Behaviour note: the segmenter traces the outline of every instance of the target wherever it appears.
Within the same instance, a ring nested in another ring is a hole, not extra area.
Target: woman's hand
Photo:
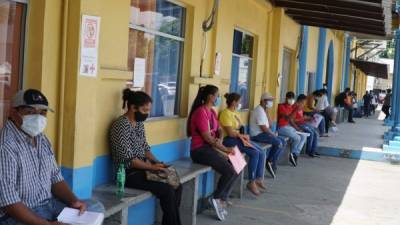
[[[232,154],[230,155],[235,155],[235,153],[234,148],[227,148],[227,151],[225,153],[229,155]]]
[[[249,135],[241,134],[238,136],[243,140],[248,141],[246,142],[250,141],[250,139]]]
[[[157,163],[159,164],[152,164],[151,169],[153,171],[157,171],[155,172],[159,171],[162,171],[167,167],[163,164]]]

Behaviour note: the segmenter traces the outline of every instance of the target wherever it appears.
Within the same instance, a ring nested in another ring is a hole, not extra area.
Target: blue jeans
[[[224,146],[228,147],[232,147],[237,146],[241,152],[245,153],[250,159],[250,161],[248,165],[248,176],[250,181],[254,181],[257,179],[263,178],[264,174],[264,170],[266,154],[265,151],[262,151],[256,148],[253,148],[245,146],[241,140],[242,139],[230,137],[225,137],[223,143]]]
[[[279,158],[283,152],[284,147],[285,149],[286,143],[284,137],[270,135],[269,133],[263,133],[265,132],[258,134],[257,136],[251,137],[252,141],[263,143],[271,144],[272,146],[267,158],[267,161],[270,162],[276,163]]]
[[[54,198],[53,198],[49,200],[47,204],[31,209],[33,213],[42,218],[49,221],[57,221],[58,216],[65,207],[67,207],[65,204],[58,200]],[[105,211],[103,204],[94,200],[89,200],[85,201],[87,205],[87,211],[104,213]],[[0,225],[24,225],[23,223],[19,222],[12,218],[10,217],[7,216],[0,218]]]
[[[305,133],[309,133],[310,135],[307,139],[306,153],[309,154],[314,154],[318,145],[318,141],[319,137],[318,131],[313,127],[309,125],[305,124],[303,125],[300,126],[300,127]]]
[[[325,117],[322,117],[322,119],[319,125],[318,126],[319,134],[323,135],[323,134],[327,133],[326,129],[326,125],[327,121],[326,122]]]
[[[287,137],[290,139],[291,143],[291,152],[297,156],[301,154],[300,153],[305,143],[307,138],[305,135],[301,135],[296,133],[296,129],[289,125],[286,125],[288,126],[278,128],[278,134],[281,136]]]

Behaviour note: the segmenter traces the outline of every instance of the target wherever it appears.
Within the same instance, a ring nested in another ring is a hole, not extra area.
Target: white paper
[[[66,223],[72,225],[101,225],[104,219],[104,215],[103,213],[89,212],[85,212],[83,215],[79,216],[79,210],[70,208],[64,208],[63,210],[57,218],[58,222]]]
[[[146,60],[143,58],[135,58],[134,65],[133,83],[133,87],[136,88],[143,88],[145,84],[146,66]]]
[[[99,37],[100,21],[100,17],[83,15],[82,17],[81,32],[81,43],[80,66],[80,74],[85,76],[96,77],[98,69],[98,53]]]
[[[299,135],[300,135],[308,137],[311,135],[308,133],[297,131],[295,132]]]
[[[214,74],[219,76],[221,71],[221,68],[222,54],[219,52],[216,53],[215,65],[215,69]]]

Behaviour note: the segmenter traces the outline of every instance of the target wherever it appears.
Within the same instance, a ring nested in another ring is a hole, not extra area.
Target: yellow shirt
[[[229,110],[230,109],[224,109],[220,114],[219,119],[220,125],[223,127],[230,127],[235,130],[237,130],[239,129],[241,124],[239,115],[237,112]],[[227,134],[224,128],[224,137],[228,136],[227,135]]]

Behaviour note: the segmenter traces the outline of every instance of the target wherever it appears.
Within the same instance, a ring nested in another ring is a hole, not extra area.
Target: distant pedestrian
[[[386,97],[385,95],[384,102],[382,108],[382,110],[385,114],[385,119],[388,119],[390,116],[391,100],[392,95],[391,90],[392,89],[388,89],[387,92]]]
[[[372,97],[367,90],[365,94],[363,97],[363,103],[364,115],[365,117],[369,117],[371,112]]]

